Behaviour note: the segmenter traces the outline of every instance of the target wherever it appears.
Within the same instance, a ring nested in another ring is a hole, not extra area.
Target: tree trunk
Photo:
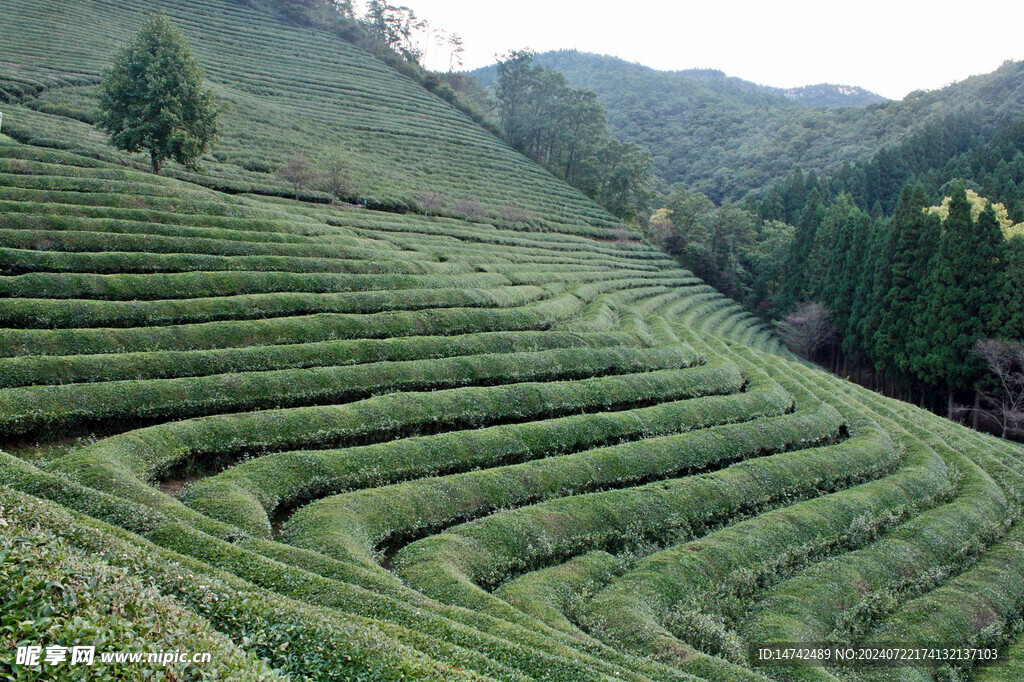
[[[947,417],[949,420],[953,420],[954,406],[954,389],[949,387],[948,392]]]
[[[979,424],[980,402],[980,392],[975,388],[974,396],[974,400],[972,414],[972,427],[974,430],[978,430]]]
[[[155,151],[151,151],[151,163],[152,173],[159,176],[160,170],[160,160],[157,155]]]

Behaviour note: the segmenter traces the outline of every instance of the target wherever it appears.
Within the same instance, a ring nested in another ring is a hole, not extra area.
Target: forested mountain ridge
[[[777,89],[764,87],[711,70],[663,72],[616,58],[571,51],[540,53],[535,60],[562,72],[573,86],[593,90],[606,108],[611,130],[618,138],[640,144],[652,154],[654,172],[664,189],[678,182],[717,201],[742,199],[749,190],[759,194],[796,168],[821,173],[838,170],[846,163],[868,160],[878,151],[944,117],[975,111],[985,126],[992,126],[1024,112],[1024,62],[1008,62],[992,73],[972,77],[938,90],[913,92],[902,100],[839,108],[808,107]],[[475,72],[484,84],[490,81],[493,67]],[[815,99],[809,95],[802,100],[813,105]]]
[[[807,106],[837,108],[856,106],[865,106],[887,102],[887,98],[860,87],[855,86],[827,83],[788,88],[781,90],[783,96],[795,100]]]
[[[787,88],[766,86],[729,76],[717,69],[690,69],[662,71],[616,57],[569,50],[560,50],[540,53],[535,56],[537,63],[564,72],[575,86],[596,90],[603,72],[610,74],[615,71],[642,73],[649,72],[657,77],[663,77],[666,84],[681,88],[702,88],[725,97],[756,93],[768,96],[767,104],[772,98],[782,100],[773,103],[785,107],[790,100],[806,106],[837,108],[852,106],[865,106],[889,101],[888,99],[859,86],[825,83]],[[496,77],[495,65],[473,70],[481,85],[490,86]]]

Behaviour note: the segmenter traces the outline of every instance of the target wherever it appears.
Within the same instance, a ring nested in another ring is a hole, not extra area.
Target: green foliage
[[[717,207],[703,194],[677,188],[665,200],[665,208],[655,212],[647,229],[650,238],[716,289],[741,302],[749,309],[767,317],[772,311],[772,299],[784,279],[785,254],[792,240],[792,228],[778,221],[761,219],[756,213],[732,204]]]
[[[923,214],[926,200],[920,187],[905,190],[898,208],[889,226],[893,236],[892,249],[885,267],[889,270],[888,288],[880,302],[879,324],[875,333],[873,356],[879,358],[880,362],[905,376],[917,370],[919,363],[934,342],[925,332],[929,313],[928,302],[930,298],[929,275],[940,234],[938,221],[928,220]]]
[[[510,52],[497,66],[495,94],[498,104],[498,116],[506,139],[513,148],[538,162],[571,185],[579,188],[618,217],[630,221],[645,215],[650,198],[648,187],[651,163],[649,154],[636,145],[617,141],[608,137],[604,109],[590,90],[569,88],[565,77],[555,70],[534,64],[534,54],[527,50]]]
[[[165,16],[155,15],[147,19],[137,35],[116,56],[112,67],[105,73],[102,87],[100,127],[110,133],[112,144],[131,153],[145,151],[149,153],[153,172],[158,174],[163,160],[172,159],[187,167],[193,168],[196,162],[207,150],[217,134],[217,108],[213,92],[202,87],[204,76],[183,36]]]
[[[676,184],[704,193],[717,203],[742,200],[750,191],[762,197],[797,168],[821,174],[850,176],[845,190],[852,193],[861,207],[869,211],[878,197],[886,211],[893,210],[903,185],[934,168],[943,169],[938,186],[964,172],[947,173],[946,161],[1021,114],[1024,62],[1007,62],[998,69],[930,92],[917,91],[897,102],[856,96],[843,98],[844,106],[826,109],[811,97],[750,83],[713,70],[659,71],[616,58],[567,50],[536,55],[536,62],[564,74],[570,87],[593,90],[608,113],[609,126],[616,138],[638,144],[650,153],[661,192]],[[996,163],[995,149],[978,150],[957,166],[967,169]],[[485,86],[495,82],[495,66],[474,72]],[[988,193],[990,197],[1006,203],[1006,198]],[[785,222],[796,223],[791,214]]]
[[[799,215],[781,287],[773,300],[782,312],[802,301],[816,301],[830,311],[839,334],[838,344],[830,349],[837,371],[840,357],[874,366],[877,384],[889,383],[891,391],[920,391],[922,404],[929,393],[944,392],[951,416],[956,392],[974,389],[982,377],[982,366],[971,350],[978,339],[1016,333],[1015,270],[1011,260],[1015,252],[1013,222],[1004,206],[992,204],[959,181],[940,190],[951,194],[942,200],[930,198],[927,183],[905,184],[894,212],[890,218],[875,210],[870,217],[857,204],[867,196],[854,180],[861,171],[865,177],[885,177],[886,151],[868,165],[832,178],[805,177],[797,171],[757,207],[762,217]],[[1003,127],[998,145],[1014,149],[1014,125]],[[1004,193],[1013,194],[1014,182],[1008,174]],[[889,199],[883,190],[875,200],[876,206]],[[837,188],[852,188],[854,193],[833,194]],[[1008,166],[1001,160],[999,167],[1007,174]],[[945,145],[937,143],[939,157]]]
[[[998,295],[1001,271],[1005,263],[1002,256],[1003,236],[993,211],[989,208],[982,212],[977,221],[972,220],[969,203],[962,185],[953,192],[948,218],[943,224],[943,233],[932,263],[929,281],[931,292],[927,314],[929,320],[928,339],[931,345],[925,361],[925,372],[938,377],[952,390],[968,387],[979,371],[976,361],[971,362],[971,350],[978,339],[992,334],[991,324]]]
[[[273,680],[282,679],[259,658],[237,646],[201,618],[133,573],[75,548],[52,532],[28,526],[24,509],[6,510],[0,505],[0,628],[4,680],[26,680],[88,671],[89,680],[123,680],[127,670],[141,679],[156,675],[186,678]],[[210,663],[134,664],[101,662],[99,653],[116,651],[163,652],[168,651],[209,652]],[[17,646],[67,647],[67,658],[63,663],[32,666],[16,665],[14,657]],[[70,660],[71,646],[94,646],[96,653],[93,665],[72,667]]]

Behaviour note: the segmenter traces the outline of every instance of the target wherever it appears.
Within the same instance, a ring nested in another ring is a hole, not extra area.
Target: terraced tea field
[[[239,0],[146,0],[128,3],[117,0],[2,0],[3,38],[0,42],[0,98],[5,113],[4,132],[24,143],[82,151],[107,160],[145,165],[112,149],[91,125],[98,107],[98,78],[115,50],[141,23],[147,12],[164,12],[186,36],[225,109],[221,117],[221,138],[198,175],[169,163],[166,173],[208,186],[233,191],[291,194],[292,187],[273,175],[291,156],[304,156],[315,163],[324,152],[339,152],[349,167],[351,199],[383,207],[413,207],[422,192],[444,194],[453,209],[460,200],[475,202],[497,218],[512,211],[517,227],[600,234],[616,226],[614,219],[568,186],[554,181],[546,171],[509,149],[454,108],[368,54],[332,35],[288,24]]]
[[[1018,520],[1023,469],[1019,449],[862,390],[789,359],[769,330],[648,246],[557,233],[530,233],[463,221],[229,195],[66,153],[1,144],[0,282],[0,419],[9,453],[1,458],[4,518],[67,536],[72,545],[141,574],[234,640],[234,646],[289,676],[548,679],[831,679],[843,670],[767,668],[750,664],[746,645],[766,641],[1002,643],[1024,610],[1024,572]]]
[[[767,327],[616,223],[608,214],[481,131],[454,110],[351,46],[226,0],[149,0],[139,3],[0,0],[0,72],[6,127],[19,142],[0,138],[0,589],[6,612],[39,614],[0,629],[0,672],[10,673],[10,641],[74,644],[108,632],[110,644],[217,652],[208,667],[177,669],[178,678],[255,679],[843,680],[1024,679],[1024,528],[1019,521],[1024,483],[1022,449],[864,390],[796,361]],[[202,174],[149,175],[108,147],[86,121],[108,51],[148,9],[162,9],[183,26],[230,109],[222,142]],[[286,200],[270,174],[245,168],[249,158],[275,166],[296,146],[307,148],[350,143],[372,206],[395,209],[424,188],[478,197],[490,214],[473,220]],[[770,642],[1000,647],[1006,664],[869,668],[762,665],[750,650]],[[533,213],[529,220],[508,219],[508,206]],[[130,679],[141,670],[93,670]]]

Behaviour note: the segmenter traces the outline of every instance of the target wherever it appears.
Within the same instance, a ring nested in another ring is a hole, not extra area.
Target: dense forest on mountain
[[[1009,62],[990,74],[975,76],[935,91],[916,91],[899,100],[865,105],[865,98],[853,95],[847,108],[818,108],[812,96],[802,102],[786,96],[785,91],[764,87],[711,70],[663,72],[612,57],[568,51],[538,54],[537,62],[563,73],[572,87],[593,90],[607,110],[609,126],[617,138],[639,144],[652,154],[654,172],[664,193],[677,183],[707,195],[716,202],[743,199],[750,190],[759,195],[799,167],[805,172],[835,173],[845,164],[869,161],[878,151],[951,116],[969,113],[986,132],[1024,112],[1024,62]],[[494,66],[475,72],[484,85],[494,81]]]
[[[1024,339],[1019,293],[1024,253],[1022,190],[1024,186],[1024,121],[1004,123],[989,134],[975,115],[960,115],[936,122],[891,148],[881,150],[869,163],[848,165],[832,177],[797,171],[773,188],[763,201],[748,204],[762,220],[784,222],[795,226],[775,295],[756,304],[782,315],[811,300],[828,310],[838,337],[826,346],[832,368],[860,374],[861,365],[872,368],[876,387],[934,404],[937,392],[946,396],[949,413],[956,392],[975,392],[976,396],[990,379],[975,345],[985,338]]]
[[[766,319],[808,321],[807,304],[818,304],[827,321],[827,337],[807,354],[835,371],[951,415],[956,400],[973,406],[972,421],[987,412],[981,402],[995,379],[975,347],[986,339],[1016,340],[1024,337],[1019,297],[1024,248],[1024,121],[1015,118],[996,125],[973,109],[936,120],[875,154],[869,161],[846,164],[830,175],[797,169],[769,189],[760,201],[749,194],[743,203],[716,205],[702,193],[678,187],[665,197],[646,230],[650,237],[701,277]]]

